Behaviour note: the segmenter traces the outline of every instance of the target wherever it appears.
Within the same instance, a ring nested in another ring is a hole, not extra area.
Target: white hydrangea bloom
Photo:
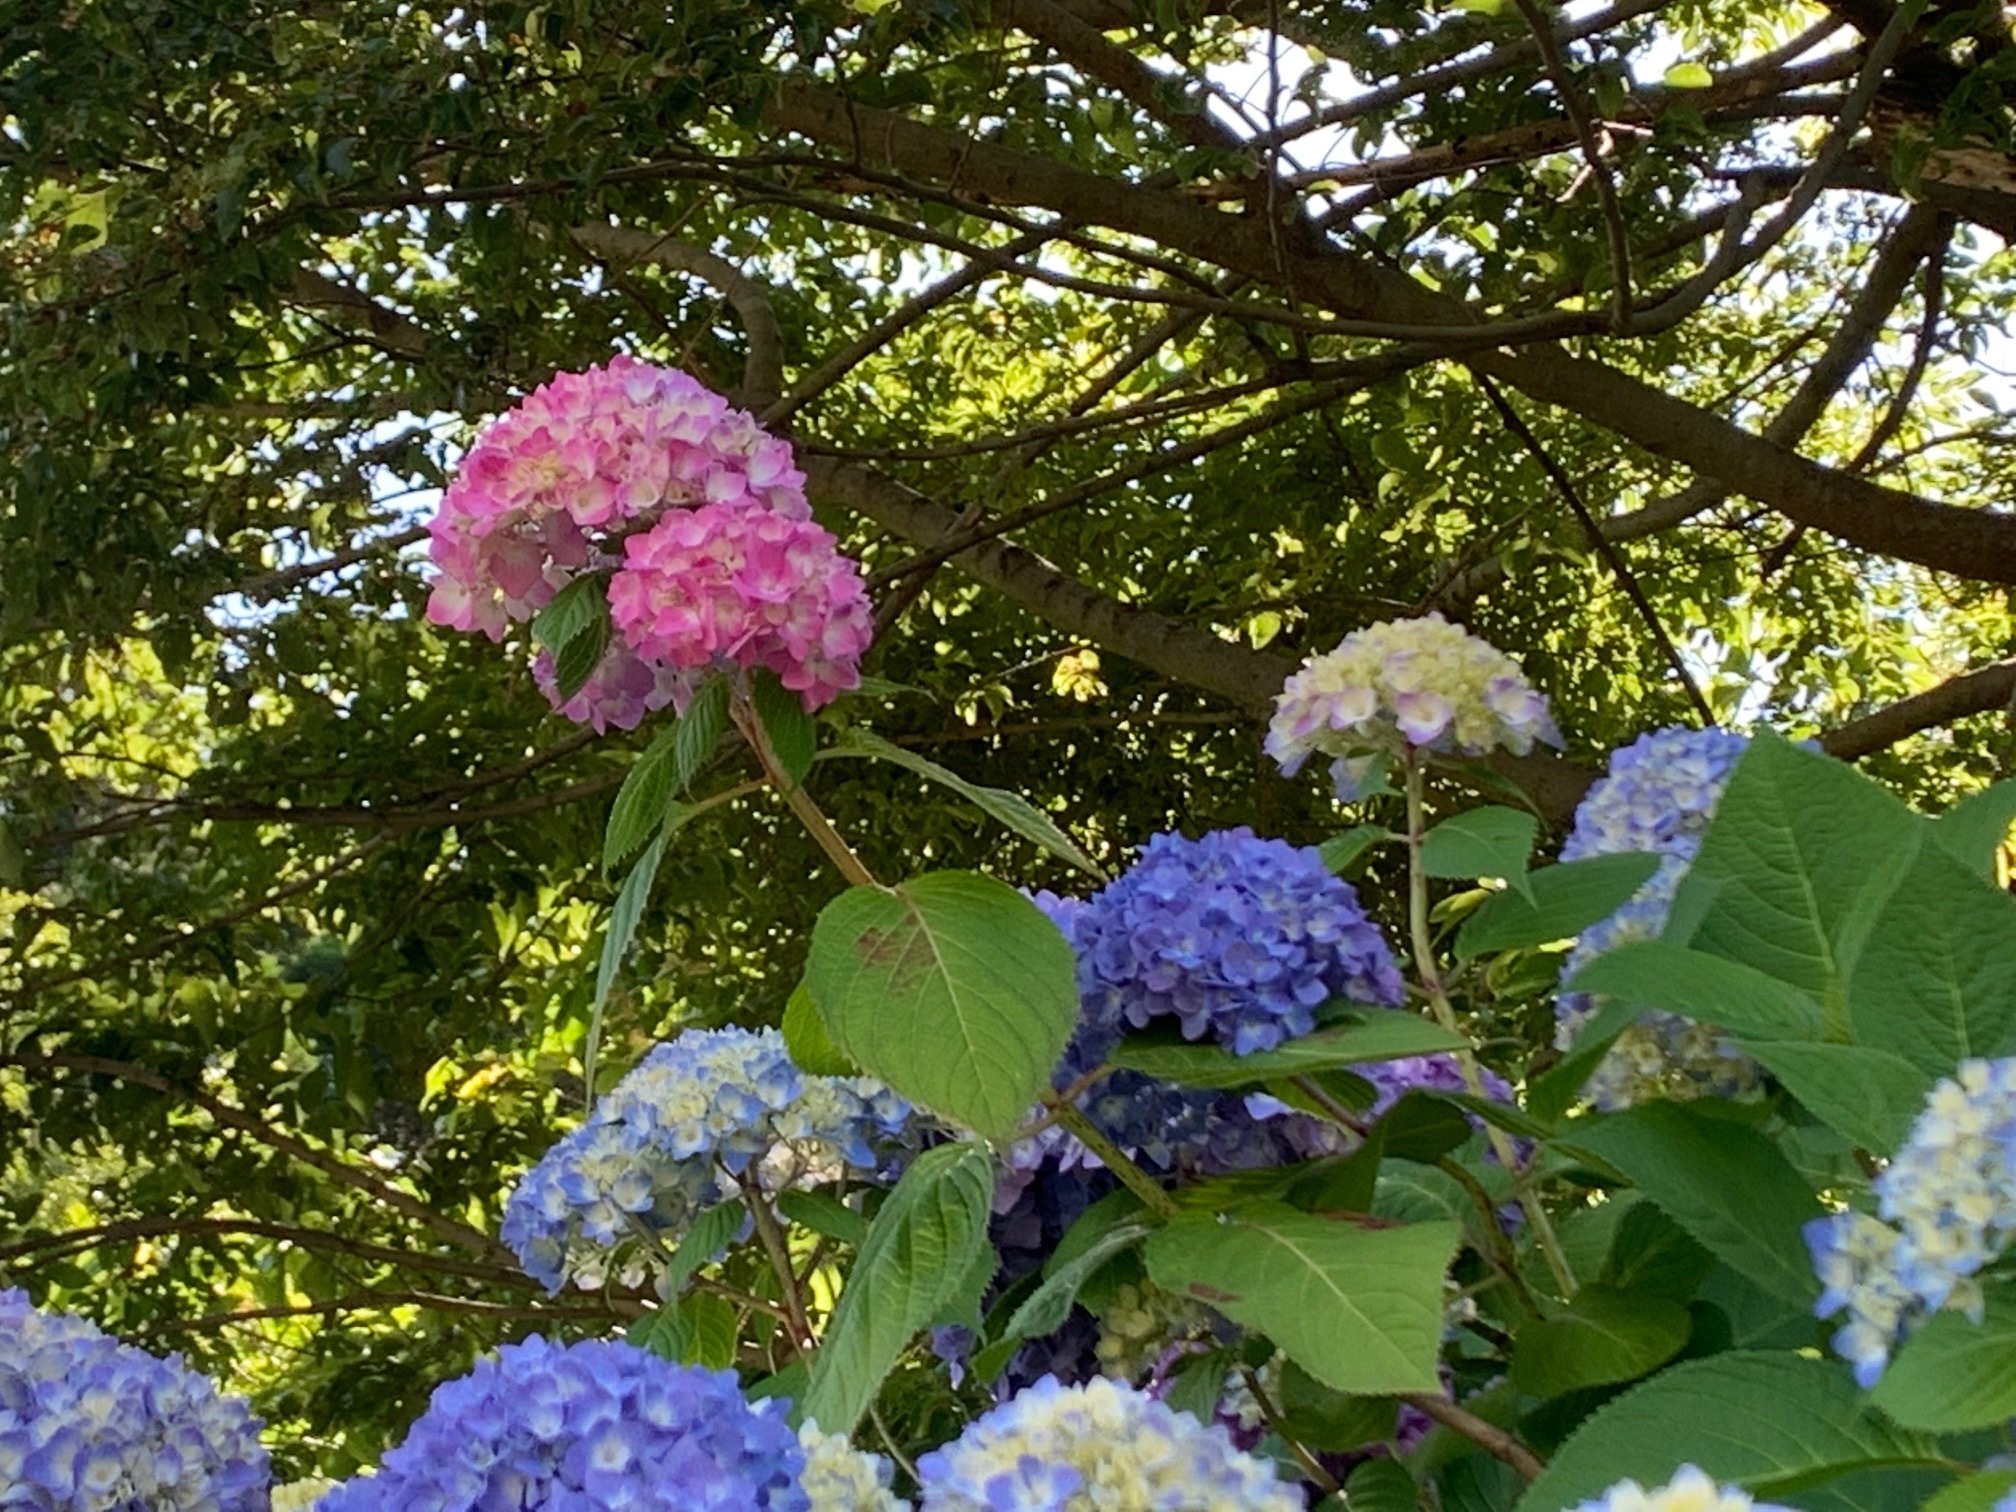
[[[807,1422],[798,1433],[806,1457],[799,1484],[810,1499],[809,1512],[909,1512],[907,1507],[890,1488],[894,1468],[888,1459],[856,1449],[844,1434],[822,1432],[815,1423]]]

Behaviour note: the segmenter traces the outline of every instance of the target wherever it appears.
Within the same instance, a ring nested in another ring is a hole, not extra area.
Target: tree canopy
[[[585,0],[431,9],[402,0],[0,0],[0,288],[0,1277],[248,1384],[294,1469],[346,1473],[413,1417],[431,1384],[532,1324],[596,1331],[642,1307],[621,1289],[549,1301],[494,1238],[504,1190],[579,1109],[598,946],[619,884],[602,852],[608,805],[655,728],[597,736],[555,715],[527,677],[528,645],[444,632],[425,619],[424,520],[474,432],[537,383],[623,351],[693,372],[792,439],[820,517],[864,563],[878,610],[871,688],[828,716],[1033,802],[1109,869],[1157,831],[1241,825],[1311,844],[1354,822],[1310,784],[1285,783],[1260,751],[1266,712],[1296,660],[1373,621],[1437,609],[1513,653],[1554,702],[1565,749],[1444,771],[1436,803],[1529,802],[1555,837],[1611,747],[1654,725],[1720,723],[1814,738],[1923,802],[1950,800],[2005,770],[2016,673],[2016,516],[2005,324],[2016,302],[2011,36],[1996,3],[1471,0],[1446,8],[1383,0],[709,0],[654,7]],[[840,881],[734,746],[697,775],[607,1013],[622,1061],[678,1024],[777,1023],[802,972],[809,924]],[[1072,869],[911,772],[836,758],[809,785],[876,865],[906,855],[1072,892]],[[1545,1061],[1543,983],[1509,978],[1475,1008],[1509,1074]]]

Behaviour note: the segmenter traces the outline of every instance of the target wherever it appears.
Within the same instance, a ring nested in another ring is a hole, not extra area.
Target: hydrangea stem
[[[1436,962],[1430,925],[1428,878],[1422,854],[1427,831],[1425,815],[1426,768],[1417,753],[1411,753],[1405,764],[1405,789],[1409,867],[1409,924],[1415,970],[1436,1021],[1451,1033],[1464,1036],[1466,1043],[1454,1053],[1469,1094],[1481,1100],[1487,1096],[1474,1052],[1450,1002]],[[1518,1199],[1531,1225],[1535,1240],[1563,1296],[1573,1298],[1578,1285],[1545,1208],[1536,1194],[1527,1191]],[[1516,1175],[1520,1166],[1514,1141],[1501,1130],[1486,1122],[1484,1134],[1505,1170]]]
[[[757,757],[771,785],[850,884],[876,886],[874,877],[800,784],[784,770],[759,717],[740,686],[732,695],[731,710],[735,723]]]
[[[782,1226],[770,1208],[767,1195],[752,1183],[745,1191],[745,1203],[760,1242],[778,1279],[788,1317],[788,1329],[796,1353],[807,1356],[817,1348],[817,1339],[811,1327],[798,1279],[790,1260],[788,1242]]]
[[[1066,1103],[1056,1109],[1056,1122],[1078,1138],[1158,1219],[1167,1220],[1176,1216],[1178,1208],[1168,1193],[1122,1151],[1077,1106]]]

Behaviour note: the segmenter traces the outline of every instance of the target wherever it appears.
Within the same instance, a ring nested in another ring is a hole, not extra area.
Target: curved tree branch
[[[573,228],[568,234],[578,246],[596,256],[620,263],[650,263],[698,277],[713,287],[737,310],[748,345],[741,389],[734,397],[741,406],[761,413],[776,404],[783,390],[783,335],[766,289],[728,260],[708,250],[657,233],[607,225],[589,224]]]
[[[1851,760],[1882,750],[1924,730],[1944,726],[1971,715],[2016,709],[2016,658],[1995,663],[1956,677],[1820,735],[1819,745],[1831,755]]]

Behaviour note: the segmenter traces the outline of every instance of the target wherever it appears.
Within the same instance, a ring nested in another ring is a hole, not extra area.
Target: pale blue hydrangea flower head
[[[584,1124],[558,1141],[521,1182],[507,1202],[501,1235],[528,1273],[556,1292],[570,1279],[591,1290],[613,1275],[641,1282],[658,1246],[675,1244],[702,1211],[754,1188],[769,1193],[850,1176],[873,1177],[897,1156],[910,1120],[910,1106],[872,1078],[807,1075],[794,1064],[775,1029],[689,1030],[656,1047],[601,1100]]]
[[[209,1379],[184,1367],[179,1356],[161,1358],[119,1341],[78,1316],[38,1312],[20,1290],[0,1290],[0,1506],[44,1512],[266,1512],[271,1472],[258,1436],[260,1425],[241,1398],[221,1395]]]
[[[1092,898],[1076,921],[1080,987],[1089,1019],[1100,1026],[1141,1026],[1172,1017],[1189,1040],[1209,1036],[1238,1055],[1264,1050],[1313,1030],[1315,1009],[1336,997],[1363,1004],[1398,1004],[1402,981],[1385,939],[1359,903],[1354,888],[1331,873],[1315,850],[1262,838],[1244,827],[1210,833],[1195,841],[1170,833],[1151,838],[1135,866]]]
[[[1301,1512],[1305,1502],[1299,1490],[1278,1480],[1272,1465],[1236,1449],[1225,1429],[1172,1409],[1145,1392],[1100,1377],[1072,1388],[1046,1377],[972,1423],[958,1439],[918,1461],[922,1512]]]
[[[1432,612],[1420,618],[1377,623],[1348,635],[1334,650],[1308,658],[1279,694],[1266,745],[1285,773],[1293,776],[1313,753],[1349,760],[1370,751],[1403,755],[1419,749],[1479,755],[1501,748],[1523,755],[1537,742],[1560,743],[1546,700],[1527,681],[1516,661]]]
[[[809,1421],[798,1430],[805,1461],[799,1484],[809,1499],[808,1512],[908,1512],[907,1506],[891,1489],[894,1466],[889,1459],[856,1449],[845,1434],[827,1434]]]
[[[1650,1490],[1631,1480],[1622,1481],[1608,1489],[1600,1498],[1579,1503],[1569,1512],[1789,1512],[1774,1504],[1759,1503],[1739,1487],[1720,1484],[1697,1467],[1684,1464],[1667,1484]]]
[[[593,1340],[563,1346],[535,1337],[505,1347],[469,1374],[440,1386],[402,1444],[387,1453],[379,1473],[349,1481],[321,1501],[317,1512],[489,1512],[493,1509],[576,1509],[580,1512],[686,1512],[716,1508],[766,1512],[810,1512],[810,1500],[799,1482],[806,1458],[778,1400],[748,1404],[739,1393],[734,1373],[680,1365],[619,1341]]]
[[[1823,1318],[1841,1313],[1846,1321],[1833,1343],[1866,1388],[1880,1378],[1896,1340],[1931,1312],[1954,1309],[1979,1322],[1984,1304],[1977,1275],[2008,1248],[2016,1230],[2016,1058],[1962,1061],[1954,1077],[1937,1082],[1905,1142],[1873,1184],[1878,1203],[1876,1216],[1849,1212],[1809,1222],[1806,1235],[1824,1290],[1815,1311]]]
[[[1560,855],[1563,862],[1603,855],[1642,853],[1660,856],[1659,871],[1611,915],[1584,932],[1562,966],[1564,982],[1601,954],[1626,943],[1657,938],[1664,928],[1676,892],[1698,849],[1747,738],[1719,730],[1672,728],[1646,734],[1611,755],[1608,776],[1594,784],[1577,810],[1573,829]],[[1712,1026],[1654,1010],[1620,1034],[1585,1086],[1585,1097],[1606,1112],[1658,1097],[1731,1096],[1756,1086],[1759,1067]],[[1601,1005],[1587,994],[1562,993],[1557,1002],[1556,1046],[1569,1049]]]

